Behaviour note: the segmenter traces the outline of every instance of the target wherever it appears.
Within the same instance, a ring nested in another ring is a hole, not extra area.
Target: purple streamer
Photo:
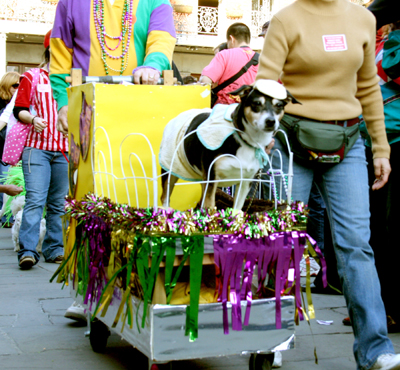
[[[241,301],[246,299],[247,303],[243,325],[249,325],[252,302],[252,281],[255,267],[258,266],[258,288],[257,292],[261,297],[267,276],[275,269],[275,276],[276,329],[282,328],[281,297],[287,285],[289,293],[294,294],[300,320],[305,319],[302,311],[300,289],[300,261],[308,238],[315,249],[322,262],[322,267],[326,266],[321,253],[313,239],[303,232],[293,231],[275,233],[261,239],[247,239],[242,235],[218,235],[214,237],[214,256],[216,266],[220,273],[217,277],[218,285],[218,301],[222,302],[224,335],[229,333],[228,311],[227,306],[229,288],[229,293],[232,310],[232,330],[242,330],[242,322]],[[294,281],[288,281],[289,269],[294,269]]]

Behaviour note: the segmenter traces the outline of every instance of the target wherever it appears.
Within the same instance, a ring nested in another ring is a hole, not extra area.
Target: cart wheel
[[[249,362],[249,370],[271,370],[274,359],[274,354],[251,354]]]
[[[90,334],[89,337],[91,346],[93,351],[97,353],[104,353],[107,345],[107,341],[109,336],[110,336],[110,332],[107,326],[99,320],[97,319],[96,319],[91,322]]]

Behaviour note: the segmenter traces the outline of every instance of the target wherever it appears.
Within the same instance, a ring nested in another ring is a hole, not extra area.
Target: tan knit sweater
[[[272,19],[266,37],[260,60],[260,66],[256,79],[280,79],[293,96],[303,104],[301,105],[289,104],[285,111],[289,113],[317,120],[343,120],[357,117],[362,113],[365,119],[368,131],[372,139],[372,150],[375,158],[380,157],[389,158],[390,150],[385,131],[382,97],[380,91],[375,63],[375,18],[369,11],[346,0],[299,0],[277,13]]]

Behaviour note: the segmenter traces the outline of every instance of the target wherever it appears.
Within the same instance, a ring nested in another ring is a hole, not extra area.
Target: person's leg
[[[389,180],[385,187],[377,191],[370,190],[371,230],[371,236],[370,243],[375,255],[376,266],[381,285],[382,297],[386,309],[386,313],[397,323],[396,327],[392,325],[387,329],[399,331],[400,326],[400,313],[397,295],[393,288],[393,282],[397,281],[398,277],[397,273],[398,263],[400,259],[400,250],[397,246],[398,242],[397,231],[400,219],[398,211],[398,205],[400,205],[400,194],[399,190],[400,182],[400,141],[391,145],[391,161],[392,171],[389,177]],[[371,149],[367,147],[367,155],[369,174],[369,182],[371,187],[375,179]]]
[[[368,180],[364,145],[362,139],[359,139],[350,151],[345,159],[340,164],[327,167],[321,163],[319,170],[322,174],[322,182],[318,184],[325,201],[331,226],[333,244],[336,252],[338,271],[352,324],[355,338],[354,347],[354,354],[359,369],[370,369],[380,355],[394,353],[393,345],[387,336],[386,319],[385,311],[381,297],[379,281],[374,262],[373,252],[370,246]]]
[[[397,281],[398,277],[397,271],[400,258],[400,248],[398,248],[398,232],[400,217],[398,210],[400,203],[400,143],[398,142],[391,145],[391,161],[392,171],[389,178],[387,203],[387,212],[386,216],[388,236],[388,244],[385,246],[380,244],[381,249],[386,249],[387,251],[382,263],[387,263],[385,270],[386,274],[383,282],[381,281],[383,295],[382,296],[385,304],[389,313],[399,326],[400,324],[400,313],[399,302],[393,289],[393,282]]]
[[[307,223],[307,231],[317,242],[317,244],[323,252],[327,268],[326,271],[326,275],[329,286],[324,289],[322,277],[323,273],[321,268],[313,282],[312,293],[327,294],[339,294],[342,288],[337,271],[337,266],[336,257],[332,241],[330,224],[325,205],[317,185],[315,185],[315,181],[320,182],[321,174],[317,173],[314,176],[314,181],[310,196],[309,207],[309,215]]]
[[[325,210],[326,208],[319,190],[314,181],[312,185],[309,201],[308,203],[309,213],[307,223],[307,233],[316,241],[318,246],[322,253],[324,253],[324,231],[325,227],[324,222]]]
[[[308,205],[314,174],[314,169],[305,167],[302,163],[293,162],[293,173],[294,179],[292,189],[292,200],[297,201],[301,201]],[[275,170],[280,170],[288,174],[288,168],[289,160],[286,146],[282,145],[279,139],[275,139],[275,144],[271,153],[272,163],[272,168]],[[264,194],[270,194],[269,184],[267,183],[263,183],[263,188]],[[278,194],[282,199],[286,199],[286,194]],[[268,166],[264,171],[271,171]],[[277,154],[276,150],[281,153],[281,157]],[[281,179],[277,178],[278,182]],[[276,185],[279,189],[279,184]]]
[[[53,261],[58,257],[64,254],[62,225],[61,216],[65,214],[64,208],[65,202],[65,197],[68,192],[68,163],[61,152],[48,152],[50,159],[50,185],[48,191],[46,213],[46,234],[43,242],[42,251],[45,260],[50,262]]]
[[[24,256],[33,256],[37,263],[39,260],[39,253],[35,250],[39,240],[40,224],[47,196],[50,183],[50,161],[47,152],[37,149],[26,147],[23,152],[22,159],[22,164],[25,182],[26,196],[19,236],[20,251],[18,253],[18,261]]]

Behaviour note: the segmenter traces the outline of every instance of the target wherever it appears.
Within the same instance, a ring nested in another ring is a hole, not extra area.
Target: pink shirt
[[[219,85],[240,71],[241,68],[248,63],[255,53],[251,48],[246,47],[244,48],[236,48],[223,50],[214,57],[208,66],[203,69],[202,75],[209,77],[213,82]],[[256,66],[251,66],[248,71],[227,87],[218,93],[218,97],[217,104],[230,104],[238,102],[229,97],[229,93],[235,90],[245,84],[253,84],[258,70],[258,65]]]

